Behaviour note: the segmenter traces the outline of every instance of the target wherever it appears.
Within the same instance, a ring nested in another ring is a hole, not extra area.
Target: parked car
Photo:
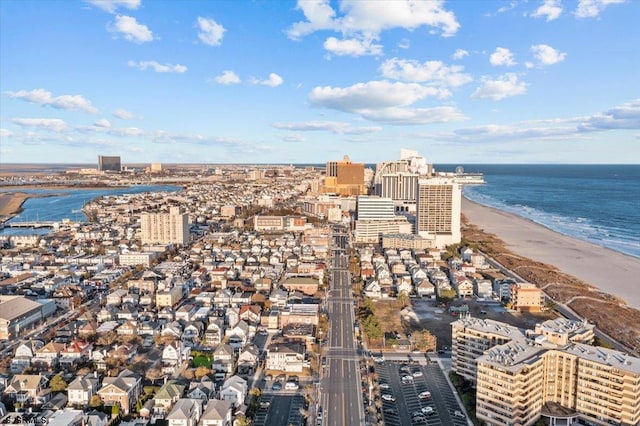
[[[273,390],[277,391],[282,390],[282,383],[278,381],[275,381],[272,386],[272,390]]]
[[[412,376],[415,378],[418,377],[422,377],[423,375],[422,371],[418,370],[416,370],[412,372]]]
[[[453,417],[459,418],[466,419],[466,416],[459,410],[457,410],[453,412]]]
[[[435,411],[433,407],[430,406],[426,406],[421,408],[421,412],[426,415],[436,414],[435,413]]]
[[[401,382],[404,384],[410,384],[414,381],[412,376],[408,375],[404,375],[403,377],[402,375]]]
[[[384,400],[390,402],[395,402],[396,398],[389,394],[382,394],[381,397]]]
[[[428,391],[424,391],[419,394],[418,397],[423,400],[430,399],[431,397],[431,393]]]
[[[261,401],[259,405],[261,409],[262,408],[269,408],[270,404],[270,401]]]

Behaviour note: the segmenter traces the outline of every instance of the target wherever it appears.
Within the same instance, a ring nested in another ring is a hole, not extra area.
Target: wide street
[[[333,259],[331,271],[331,285],[327,300],[327,306],[329,318],[329,334],[327,343],[323,348],[326,365],[321,386],[321,398],[323,410],[325,414],[322,424],[331,426],[364,425],[364,414],[358,353],[354,336],[354,312],[350,273],[348,271],[347,238],[346,234],[334,232],[332,253]]]

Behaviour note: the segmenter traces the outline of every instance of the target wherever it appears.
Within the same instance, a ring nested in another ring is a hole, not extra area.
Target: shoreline
[[[470,223],[487,233],[491,233],[504,242],[504,248],[515,254],[557,268],[559,272],[570,275],[599,290],[624,300],[628,307],[640,309],[640,286],[630,287],[637,282],[640,271],[640,259],[614,250],[559,233],[529,219],[472,201],[463,196],[462,201],[462,212]]]

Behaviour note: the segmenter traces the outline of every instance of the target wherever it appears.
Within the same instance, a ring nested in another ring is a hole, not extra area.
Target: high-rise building
[[[416,207],[416,233],[426,237],[435,237],[435,243],[437,247],[443,247],[447,245],[460,243],[461,239],[460,223],[461,209],[461,187],[453,178],[434,177],[426,179],[419,179],[418,184],[418,193]]]
[[[189,242],[189,229],[188,214],[182,212],[180,208],[176,207],[171,207],[169,213],[149,213],[141,215],[141,236],[142,244],[177,244],[184,245]]]
[[[121,160],[119,156],[104,156],[100,155],[98,158],[98,171],[108,171],[121,172]]]
[[[357,220],[380,220],[393,219],[395,215],[394,210],[393,201],[389,198],[384,198],[376,196],[358,196],[356,199],[356,206]]]
[[[340,195],[361,195],[366,194],[364,163],[352,163],[348,156],[344,156],[343,161],[337,162],[327,162],[322,192],[325,193],[334,193]]]
[[[563,319],[549,320],[537,325],[535,329],[526,331],[495,321],[468,317],[452,322],[452,370],[470,380],[476,385],[476,417],[485,424],[494,426],[519,425],[527,426],[535,424],[541,416],[547,418],[550,424],[573,424],[578,419],[582,424],[599,425],[635,425],[640,423],[640,359],[615,350],[591,346],[594,336],[594,325]]]

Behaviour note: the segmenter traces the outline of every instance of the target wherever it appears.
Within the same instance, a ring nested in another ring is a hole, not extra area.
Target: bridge
[[[53,221],[22,221],[20,222],[8,222],[4,224],[5,227],[26,228],[41,228],[54,227],[57,222]]]

